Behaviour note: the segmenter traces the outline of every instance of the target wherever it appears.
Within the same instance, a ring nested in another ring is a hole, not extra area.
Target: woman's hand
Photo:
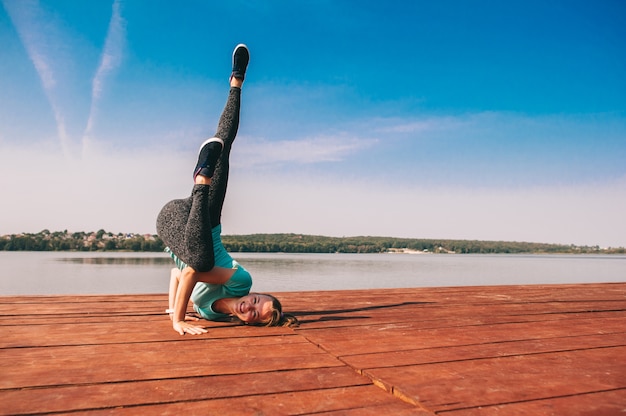
[[[180,321],[176,322],[173,322],[173,326],[174,330],[178,332],[180,335],[184,335],[186,333],[193,335],[198,335],[203,334],[209,332],[205,328],[198,326],[190,324],[184,321]]]

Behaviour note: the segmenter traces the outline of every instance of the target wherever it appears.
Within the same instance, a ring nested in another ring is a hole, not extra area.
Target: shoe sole
[[[247,51],[248,57],[248,64],[245,66],[249,65],[250,57],[250,55],[249,50],[245,44],[241,43],[242,44],[238,44],[234,49],[232,55],[232,67],[234,68],[235,58],[236,52],[240,49],[238,48],[243,48]],[[232,73],[231,76],[229,79],[229,82],[232,77]]]
[[[204,146],[212,142],[217,142],[221,143],[223,149],[224,145],[224,141],[221,139],[217,137],[212,137],[214,138],[210,138],[204,141],[201,145],[198,152],[198,156],[200,154]]]
[[[242,44],[239,44],[234,48],[232,56],[232,61],[234,65],[234,58],[237,51],[240,47],[245,48],[248,53],[248,61],[250,57],[249,50],[245,44],[241,43]]]

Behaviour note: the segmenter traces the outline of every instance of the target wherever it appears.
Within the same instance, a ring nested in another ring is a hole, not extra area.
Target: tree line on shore
[[[354,237],[332,237],[296,234],[253,234],[249,235],[223,235],[222,239],[226,249],[231,252],[340,253],[426,252],[430,253],[465,254],[515,254],[534,253],[557,254],[626,254],[624,247],[615,248],[601,248],[597,246],[583,246],[521,242],[466,240],[422,239],[364,236]],[[114,234],[101,229],[96,232],[76,232],[44,230],[38,233],[26,233],[0,236],[0,251],[114,251],[159,252],[166,248],[163,242],[157,235],[147,234],[123,233]]]

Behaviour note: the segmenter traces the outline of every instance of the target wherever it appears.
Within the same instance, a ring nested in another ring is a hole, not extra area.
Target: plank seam
[[[4,392],[26,390],[30,390],[34,391],[55,388],[63,388],[84,387],[104,385],[118,385],[169,380],[173,381],[178,380],[182,380],[199,379],[215,377],[232,376],[255,374],[263,374],[288,373],[294,371],[302,371],[322,369],[334,369],[342,367],[340,366],[321,366],[313,368],[305,367],[298,367],[286,369],[255,371],[235,373],[204,374],[200,375],[192,375],[176,377],[169,377],[149,378],[129,380],[120,380],[82,383],[73,382],[70,384],[57,384],[37,385],[1,388],[0,386],[0,393]],[[345,387],[361,386],[366,384],[353,384]],[[311,389],[295,390],[293,391],[314,391]],[[248,397],[245,395],[235,396],[238,397]]]
[[[123,405],[112,405],[99,407],[85,408],[69,410],[49,411],[33,413],[20,413],[21,416],[40,415],[69,414],[78,413],[83,413],[93,411],[99,411],[115,409],[131,409],[152,406],[170,405],[180,403],[207,402],[226,399],[231,399],[252,398],[256,397],[263,398],[269,394],[261,393],[256,394],[245,394],[229,396],[225,398],[221,397],[209,398],[203,398],[165,401],[147,403],[142,403]],[[270,394],[274,395],[281,395],[285,394],[309,392],[324,391],[331,391],[340,388],[355,388],[368,386],[371,384],[359,384],[337,387],[331,387],[285,391]]]
[[[363,370],[351,365],[340,356],[335,355],[320,344],[311,340],[305,335],[300,335],[309,342],[325,353],[335,358],[342,363],[348,368],[350,368],[365,379],[369,380],[371,384],[383,390],[397,399],[414,406],[422,410],[424,410],[434,414],[432,410],[425,407],[418,401],[403,393],[394,386],[389,386],[389,388],[382,382],[368,375]]]
[[[536,398],[525,400],[502,402],[500,403],[484,404],[473,406],[463,407],[451,409],[438,410],[436,413],[439,414],[452,412],[456,412],[466,410],[479,409],[483,409],[496,406],[509,405],[524,403],[540,402],[543,401],[557,399],[561,399],[584,396],[588,395],[626,390],[626,388],[621,388],[605,389],[601,390],[578,393],[545,397]]]
[[[570,352],[585,351],[624,347],[626,345],[620,345],[604,346],[588,348],[581,348],[569,349],[545,352],[535,352],[520,354],[519,353],[484,357],[480,357],[464,359],[449,360],[410,364],[398,365],[393,365],[393,368],[404,368],[424,366],[429,365],[462,362],[469,362],[489,360],[514,357],[521,357],[543,355],[557,354]],[[389,368],[390,367],[369,367],[362,370],[367,371]]]

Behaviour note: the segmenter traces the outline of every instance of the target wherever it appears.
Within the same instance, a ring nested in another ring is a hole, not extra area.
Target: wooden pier
[[[626,415],[626,283],[432,288],[278,293],[287,311],[295,312],[302,322],[301,328],[261,328],[206,322],[210,333],[200,336],[178,336],[164,313],[167,295],[99,296],[42,296],[0,297],[0,414],[42,414],[245,415]]]

